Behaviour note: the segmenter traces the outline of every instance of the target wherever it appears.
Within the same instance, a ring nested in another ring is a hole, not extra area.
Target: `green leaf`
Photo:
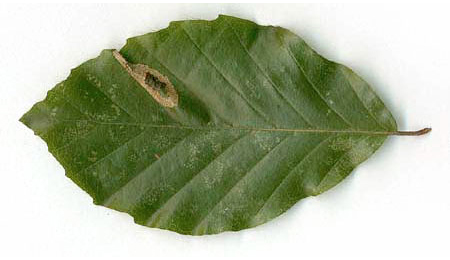
[[[68,78],[49,91],[46,99],[36,104],[20,119],[48,144],[49,150],[64,167],[68,176],[94,199],[94,203],[131,214],[138,224],[194,235],[210,234],[253,227],[266,222],[280,215],[302,198],[319,194],[335,186],[357,166],[378,149],[388,136],[397,130],[395,120],[379,98],[365,81],[348,68],[323,58],[292,32],[279,27],[261,26],[249,21],[227,16],[220,16],[214,21],[194,20],[172,22],[168,28],[129,39],[120,52],[105,50],[96,58],[88,61],[73,70]]]

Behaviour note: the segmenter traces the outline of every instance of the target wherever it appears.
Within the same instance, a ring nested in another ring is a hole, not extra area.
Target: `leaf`
[[[194,235],[210,234],[253,227],[266,222],[280,215],[302,198],[322,193],[337,184],[381,146],[389,134],[396,134],[396,123],[391,114],[366,82],[348,68],[323,58],[292,32],[279,27],[261,26],[249,21],[227,16],[220,16],[214,21],[193,20],[172,22],[168,28],[129,39],[120,52],[105,50],[96,58],[88,61],[73,70],[68,78],[49,91],[45,100],[37,103],[20,120],[47,142],[49,150],[64,167],[68,176],[94,199],[94,203],[131,214],[138,224]]]

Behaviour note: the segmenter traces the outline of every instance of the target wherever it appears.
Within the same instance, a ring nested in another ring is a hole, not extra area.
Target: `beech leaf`
[[[250,21],[223,15],[212,21],[194,20],[172,22],[168,28],[129,39],[120,51],[104,50],[97,58],[87,61],[71,71],[69,77],[49,91],[45,100],[37,103],[20,119],[47,143],[49,150],[63,166],[67,176],[90,195],[96,204],[130,214],[138,224],[169,230],[184,234],[200,235],[240,230],[260,225],[280,215],[303,198],[320,194],[338,184],[357,166],[378,149],[389,135],[410,135],[415,133],[397,131],[395,119],[369,85],[349,68],[326,59],[313,50],[298,36],[284,28],[258,25]]]

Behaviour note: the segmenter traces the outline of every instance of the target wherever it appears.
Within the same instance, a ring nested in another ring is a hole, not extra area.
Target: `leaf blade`
[[[193,235],[211,234],[248,228],[265,223],[281,214],[302,198],[322,193],[337,184],[381,146],[389,132],[396,131],[395,120],[379,98],[361,78],[345,66],[326,60],[309,47],[302,39],[283,28],[258,25],[252,22],[228,16],[220,16],[214,21],[197,20],[173,22],[166,29],[129,39],[120,53],[128,62],[146,65],[157,70],[167,77],[178,93],[179,102],[176,108],[164,108],[146,92],[115,58],[111,50],[103,51],[100,56],[85,63],[73,70],[69,77],[48,93],[46,99],[37,104],[20,119],[48,144],[49,150],[64,167],[68,176],[93,197],[94,202],[132,215],[136,223]]]

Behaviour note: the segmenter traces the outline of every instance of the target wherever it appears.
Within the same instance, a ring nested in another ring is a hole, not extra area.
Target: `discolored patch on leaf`
[[[167,77],[163,75],[158,71],[147,66],[142,64],[130,64],[121,56],[119,52],[113,51],[114,56],[124,68],[140,85],[146,89],[151,96],[160,104],[165,107],[173,108],[178,105],[178,95],[173,85]]]

